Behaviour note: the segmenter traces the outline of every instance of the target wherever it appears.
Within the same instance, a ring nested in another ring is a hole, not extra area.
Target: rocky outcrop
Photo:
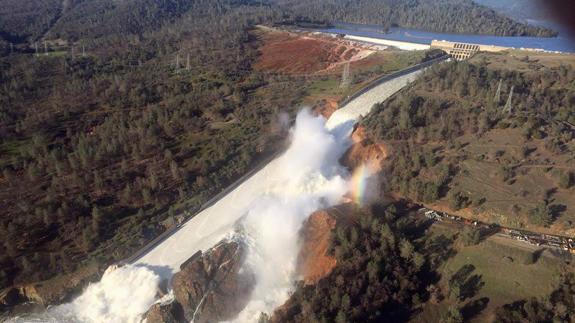
[[[338,107],[338,103],[336,99],[334,98],[327,98],[317,103],[314,109],[315,114],[320,115],[327,119],[332,115],[334,111],[336,111]]]
[[[315,284],[322,278],[328,275],[336,265],[336,259],[328,254],[331,232],[335,227],[336,221],[325,209],[312,214],[304,224],[301,231],[302,245],[298,258],[298,262],[297,271],[301,276],[305,284]]]
[[[233,319],[246,305],[255,282],[253,275],[244,271],[240,272],[246,253],[245,247],[239,243],[231,241],[226,241],[219,244],[206,253],[198,252],[179,267],[181,271],[174,275],[172,282],[175,301],[166,305],[155,305],[147,312],[146,319],[150,322],[188,322],[193,321],[197,323],[223,321]]]
[[[60,304],[68,301],[81,292],[85,286],[100,279],[102,271],[100,267],[95,265],[91,266],[83,267],[75,272],[56,277],[42,282],[13,287],[0,292],[0,307],[9,307],[17,305],[24,302],[31,302],[45,306]]]
[[[344,155],[342,158],[341,163],[351,169],[354,169],[363,164],[368,164],[371,169],[375,172],[379,171],[383,165],[384,160],[387,159],[390,154],[387,146],[382,143],[375,143],[368,138],[363,127],[359,126],[354,131],[352,135],[352,140],[353,144],[350,148]]]
[[[175,323],[184,322],[183,312],[179,303],[174,302],[167,304],[154,304],[148,311],[146,317],[146,323]]]

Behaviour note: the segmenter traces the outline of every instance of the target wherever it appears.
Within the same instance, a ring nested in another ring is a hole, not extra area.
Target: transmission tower
[[[514,89],[514,86],[512,86],[506,103],[504,108],[503,111],[507,113],[511,113],[512,107],[512,103],[511,105],[513,93]]]
[[[350,77],[350,64],[348,61],[344,66],[343,70],[342,75],[341,81],[340,88],[348,88],[351,82]]]
[[[498,86],[495,97],[495,101],[494,101],[497,106],[499,106],[500,102],[501,91],[502,83],[502,79],[500,79],[498,85]]]

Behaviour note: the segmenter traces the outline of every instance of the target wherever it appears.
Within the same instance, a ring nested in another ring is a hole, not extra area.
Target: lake
[[[559,36],[550,38],[540,37],[510,37],[482,35],[444,33],[433,32],[404,28],[391,28],[390,32],[386,33],[382,31],[381,26],[343,23],[338,23],[332,28],[326,28],[319,30],[323,32],[344,34],[377,38],[400,41],[424,44],[430,44],[432,40],[443,40],[455,42],[462,42],[478,44],[502,46],[506,47],[521,48],[542,49],[548,51],[554,51],[575,53],[575,41],[560,31]]]

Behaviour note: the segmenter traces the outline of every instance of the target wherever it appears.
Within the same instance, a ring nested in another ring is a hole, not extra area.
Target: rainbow
[[[356,168],[353,173],[351,180],[351,189],[350,189],[353,201],[361,207],[366,201],[366,196],[368,184],[368,179],[371,177],[372,173],[370,169],[367,165],[363,164]]]

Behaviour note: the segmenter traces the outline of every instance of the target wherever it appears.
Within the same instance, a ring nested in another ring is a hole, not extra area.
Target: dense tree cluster
[[[377,24],[387,28],[391,26],[398,26],[436,31],[521,36],[554,36],[554,32],[548,29],[519,23],[488,8],[474,3],[470,0],[414,0],[406,1],[384,0],[363,0],[359,1],[345,0],[328,1],[276,0],[243,0],[221,1],[199,0],[167,0],[163,1],[137,0],[116,1],[112,0],[66,0],[62,1],[16,0],[0,0],[0,39],[16,43],[28,41],[36,41],[42,38],[71,40],[75,41],[89,37],[110,35],[121,31],[125,34],[137,34],[147,31],[154,31],[166,23],[176,21],[187,13],[193,11],[199,16],[216,16],[230,7],[247,6],[263,8],[280,14],[281,21],[309,25],[331,22],[347,22]]]
[[[392,322],[405,321],[410,317],[412,309],[427,297],[426,288],[429,275],[428,259],[424,254],[424,249],[421,243],[414,243],[414,237],[407,233],[414,229],[412,222],[403,220],[398,216],[403,212],[397,210],[395,205],[391,205],[381,212],[361,214],[357,223],[351,224],[345,220],[340,221],[332,234],[332,250],[337,259],[337,265],[329,276],[322,279],[315,285],[299,287],[280,311],[275,314],[277,321],[286,322],[375,322],[388,321]]]
[[[164,19],[161,27],[135,34],[125,34],[122,26],[113,26],[106,35],[81,30],[80,25],[74,25],[82,41],[64,48],[65,52],[38,55],[18,53],[0,58],[0,206],[3,211],[0,217],[0,288],[13,283],[35,281],[71,271],[89,261],[104,263],[121,259],[163,230],[161,224],[168,215],[179,213],[172,206],[193,210],[272,152],[281,135],[274,123],[280,110],[291,112],[302,95],[301,80],[275,75],[263,75],[250,68],[257,55],[257,40],[249,33],[255,23],[271,20],[275,16],[264,7],[243,1],[198,1],[174,21]]]
[[[36,0],[2,0],[0,3],[0,39],[4,39],[11,42],[22,42],[29,38],[35,38],[46,32],[54,23],[59,17],[63,9],[63,5],[71,0],[44,0],[40,1]]]
[[[291,0],[277,0],[278,3],[293,10],[295,16],[308,16],[320,20],[335,22],[345,22],[382,25],[384,29],[394,26],[413,28],[443,32],[470,33],[489,34],[511,36],[554,36],[555,32],[548,29],[519,23],[488,8],[477,4],[470,0],[411,0],[407,1],[385,0],[331,0],[313,1]]]
[[[549,296],[543,299],[532,298],[527,300],[523,300],[508,304],[498,309],[497,314],[497,321],[502,323],[513,322],[572,322],[575,318],[575,276],[571,273],[566,273],[561,276],[559,286]]]

